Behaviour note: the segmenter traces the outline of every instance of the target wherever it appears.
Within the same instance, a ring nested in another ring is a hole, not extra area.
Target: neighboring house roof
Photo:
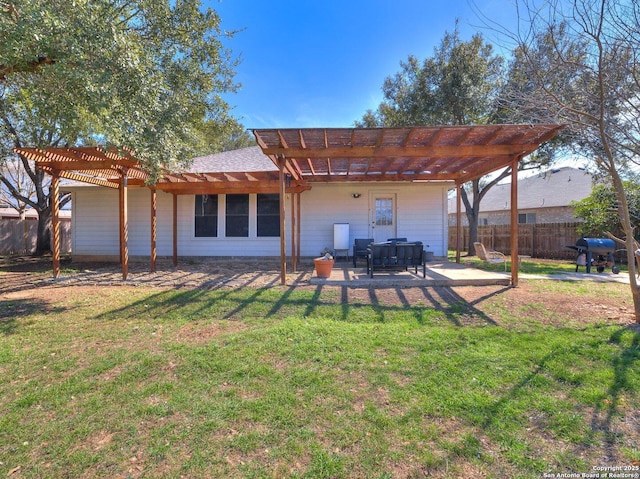
[[[584,199],[591,194],[593,181],[592,175],[583,170],[570,167],[564,167],[545,171],[535,175],[518,180],[518,210],[568,206],[571,201]],[[496,185],[489,190],[480,203],[480,212],[501,211],[510,209],[511,197],[511,182]],[[455,212],[456,206],[455,195],[449,202],[449,212]]]
[[[187,171],[193,173],[228,172],[249,172],[278,171],[278,169],[270,158],[263,153],[259,146],[255,146],[223,152],[195,158]]]

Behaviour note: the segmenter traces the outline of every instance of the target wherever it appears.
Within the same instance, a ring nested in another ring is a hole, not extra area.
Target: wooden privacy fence
[[[580,237],[576,230],[580,223],[550,223],[548,224],[518,224],[518,251],[520,255],[526,255],[537,258],[558,259],[575,259],[576,251],[566,248],[567,245],[574,245]],[[478,241],[482,242],[486,248],[502,252],[508,254],[511,248],[510,237],[510,225],[484,225],[478,227]],[[455,249],[457,245],[456,238],[456,227],[452,225],[449,229],[449,248]],[[469,232],[468,227],[463,228],[461,251],[467,251]]]
[[[23,220],[18,218],[0,218],[0,254],[4,255],[25,254],[30,254],[34,252],[36,247],[37,231],[37,219],[33,218],[27,218]],[[68,218],[60,218],[61,246],[61,253],[66,254],[71,252],[71,220]]]

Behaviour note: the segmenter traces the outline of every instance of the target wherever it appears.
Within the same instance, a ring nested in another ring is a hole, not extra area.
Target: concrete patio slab
[[[373,278],[368,277],[365,265],[359,265],[355,268],[349,262],[336,262],[329,278],[319,278],[314,270],[310,279],[310,284],[343,285],[355,287],[398,286],[410,287],[415,286],[467,286],[510,285],[511,272],[489,272],[464,264],[446,261],[427,262],[426,277],[422,278],[422,271],[419,267],[417,275],[411,267],[408,271],[400,270],[375,270]],[[520,273],[518,278],[530,280],[581,281],[604,282],[615,282],[629,284],[629,275],[624,272],[616,274],[609,272],[596,273],[576,272],[542,275]]]
[[[426,277],[423,279],[421,267],[415,274],[413,267],[406,271],[402,270],[375,270],[372,278],[367,275],[366,267],[362,265],[354,268],[351,263],[343,262],[336,262],[329,278],[318,278],[315,271],[310,279],[310,284],[345,285],[355,287],[400,286],[410,287],[415,286],[437,286],[510,285],[510,273],[484,271],[464,265],[446,261],[427,262]]]

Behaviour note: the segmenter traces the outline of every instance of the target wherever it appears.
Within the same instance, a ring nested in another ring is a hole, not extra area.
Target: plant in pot
[[[316,271],[317,277],[322,278],[326,278],[330,277],[330,276],[334,262],[334,256],[333,252],[328,248],[324,248],[324,250],[320,252],[320,257],[314,259],[314,266]]]

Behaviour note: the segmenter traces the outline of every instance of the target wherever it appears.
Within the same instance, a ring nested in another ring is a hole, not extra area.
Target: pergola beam
[[[484,156],[488,157],[497,156],[517,156],[529,153],[537,148],[539,144],[495,145],[479,146],[475,145],[467,146],[440,146],[418,147],[387,146],[375,147],[364,146],[360,147],[335,147],[315,148],[309,147],[305,148],[295,147],[290,148],[276,147],[268,147],[262,151],[268,155],[286,155],[290,158],[320,158],[324,159],[333,158],[381,158],[386,159],[399,157],[408,158],[437,158],[444,159],[451,158]]]

